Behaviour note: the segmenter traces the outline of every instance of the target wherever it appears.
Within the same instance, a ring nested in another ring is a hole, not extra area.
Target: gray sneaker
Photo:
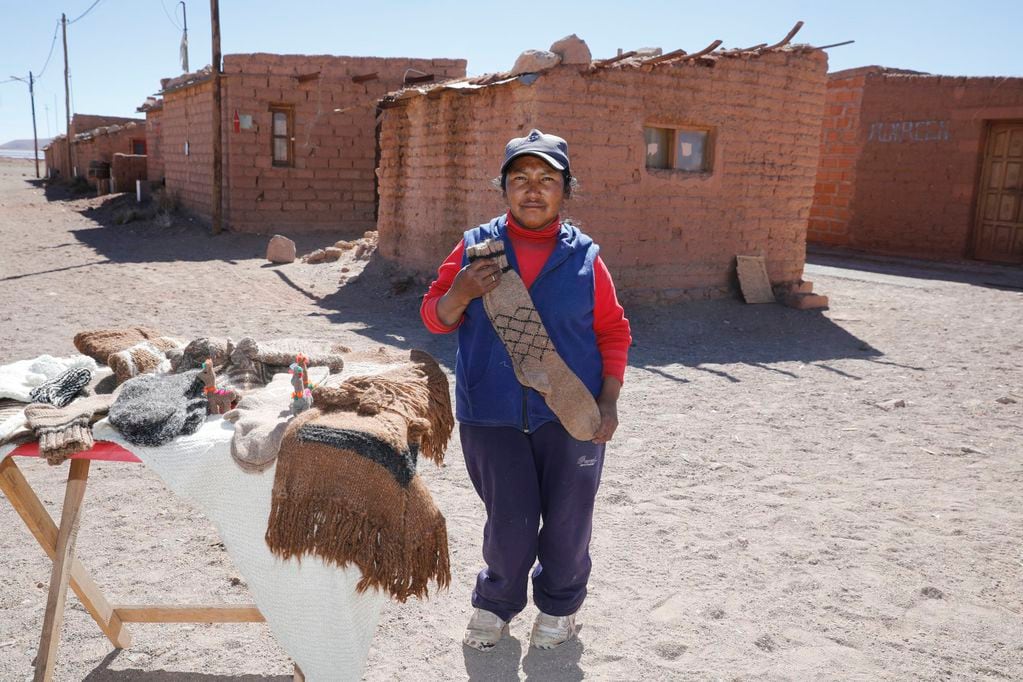
[[[535,620],[531,634],[530,643],[533,647],[546,650],[555,648],[573,638],[577,631],[574,614],[566,616],[553,616],[540,611]]]
[[[480,608],[476,608],[467,626],[463,639],[464,644],[480,651],[489,651],[497,644],[502,637],[508,634],[509,630],[508,623],[492,612]]]

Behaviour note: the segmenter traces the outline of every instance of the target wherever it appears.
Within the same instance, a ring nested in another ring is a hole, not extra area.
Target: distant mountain
[[[0,149],[33,150],[33,139],[19,139],[17,140],[12,140],[0,145]],[[38,138],[38,145],[40,149],[50,142],[52,138]]]

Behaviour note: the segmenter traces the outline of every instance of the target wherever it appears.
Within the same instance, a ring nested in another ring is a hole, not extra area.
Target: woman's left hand
[[[604,378],[601,392],[596,401],[600,415],[600,425],[591,441],[596,444],[604,444],[611,440],[618,426],[617,403],[622,384],[617,378],[608,376]]]
[[[618,426],[617,405],[616,400],[598,400],[597,404],[600,414],[600,425],[592,440],[594,444],[604,444],[611,440]]]

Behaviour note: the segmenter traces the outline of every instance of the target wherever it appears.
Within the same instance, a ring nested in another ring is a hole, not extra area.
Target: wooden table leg
[[[87,459],[71,460],[57,540],[42,633],[36,659],[35,682],[50,682],[53,678],[64,612],[80,518],[90,463]]]
[[[8,457],[0,460],[0,488],[44,551],[51,560],[55,558],[58,533],[56,525],[14,462],[14,458]],[[80,561],[74,557],[71,566],[70,585],[84,606],[115,648],[128,648],[132,640],[130,633]]]

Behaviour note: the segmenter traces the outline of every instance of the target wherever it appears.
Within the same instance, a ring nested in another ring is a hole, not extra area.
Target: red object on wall
[[[240,118],[237,110],[235,110],[233,120],[233,124],[234,132],[236,133],[240,132]]]

